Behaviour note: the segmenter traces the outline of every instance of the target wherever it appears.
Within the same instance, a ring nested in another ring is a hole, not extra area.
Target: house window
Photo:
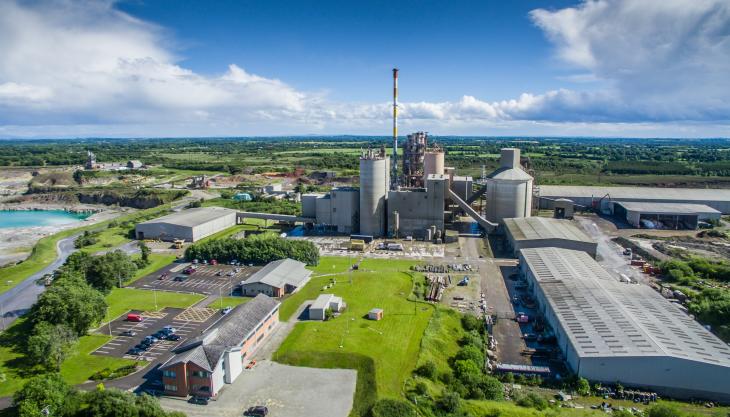
[[[166,370],[164,371],[163,372],[163,377],[172,378],[176,378],[176,372],[174,371]]]
[[[265,334],[263,333],[258,337],[256,342],[258,343],[259,342],[264,338]]]
[[[166,384],[164,385],[165,391],[176,392],[178,388],[176,385],[172,385]]]
[[[192,374],[192,376],[202,378],[206,378],[210,376],[209,372],[205,371],[193,371]]]

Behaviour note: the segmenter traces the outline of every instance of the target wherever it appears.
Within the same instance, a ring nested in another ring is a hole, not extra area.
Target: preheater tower
[[[398,142],[397,119],[398,82],[398,69],[393,67],[393,140],[393,149],[392,153],[390,181],[391,180],[390,188],[395,190],[398,186]]]

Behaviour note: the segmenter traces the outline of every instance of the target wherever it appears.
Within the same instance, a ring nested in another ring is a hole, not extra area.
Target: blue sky
[[[7,0],[0,5],[0,137],[81,137],[226,136],[318,134],[389,134],[391,67],[400,67],[401,133],[423,129],[438,135],[515,135],[711,137],[730,137],[730,4],[724,0],[464,1],[223,1],[145,0],[72,2],[48,0],[27,1]]]

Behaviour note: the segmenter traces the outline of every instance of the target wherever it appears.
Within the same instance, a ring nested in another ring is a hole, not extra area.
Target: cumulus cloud
[[[18,3],[12,0],[0,1],[0,136],[41,135],[52,130],[61,135],[141,135],[246,134],[253,130],[241,128],[245,124],[269,127],[252,131],[258,134],[309,133],[346,133],[387,131],[391,110],[390,103],[331,102],[325,94],[300,91],[283,81],[245,71],[245,63],[231,63],[216,75],[203,75],[186,68],[170,46],[171,39],[165,29],[120,12],[111,1],[67,1]],[[580,85],[598,80],[603,88],[584,91],[561,88],[545,92],[527,92],[510,99],[491,101],[469,95],[451,101],[400,103],[401,123],[406,127],[433,129],[452,134],[469,129],[545,128],[547,132],[564,125],[566,133],[578,128],[591,133],[593,125],[611,133],[631,122],[639,133],[656,123],[705,123],[716,131],[730,120],[730,4],[726,0],[588,0],[576,6],[555,10],[536,9],[529,16],[555,47],[556,58],[576,71],[560,80]]]

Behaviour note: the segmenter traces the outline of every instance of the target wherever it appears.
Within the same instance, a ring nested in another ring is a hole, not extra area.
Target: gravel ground
[[[219,398],[205,406],[193,405],[181,399],[161,398],[161,404],[165,409],[184,412],[190,417],[206,417],[210,416],[227,417],[240,416],[249,406],[264,405],[269,408],[269,417],[300,417],[304,416],[347,417],[352,407],[357,375],[354,370],[331,369],[321,369],[287,366],[268,361],[262,361],[251,370],[245,370],[232,385],[227,385],[219,394]]]

